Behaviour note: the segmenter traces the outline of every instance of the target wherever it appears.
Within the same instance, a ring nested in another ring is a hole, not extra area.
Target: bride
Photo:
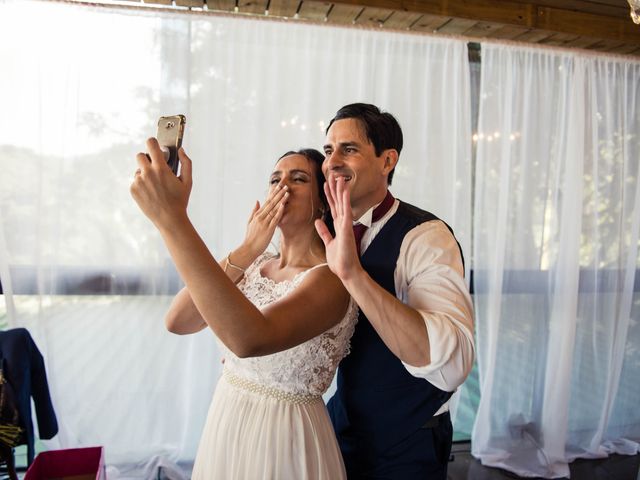
[[[148,154],[137,154],[138,167],[130,191],[139,207],[158,229],[185,284],[172,303],[166,318],[167,328],[174,333],[189,334],[210,327],[220,342],[225,360],[223,375],[217,384],[198,450],[192,476],[194,480],[226,479],[345,479],[344,465],[331,423],[321,396],[329,386],[339,362],[346,355],[357,316],[357,308],[338,279],[327,267],[324,246],[314,227],[315,218],[331,218],[322,186],[322,154],[310,149],[287,153],[278,160],[270,177],[269,195],[262,206],[257,202],[249,220],[245,241],[219,263],[213,258],[188,218],[187,208],[192,182],[191,159],[180,149],[181,175],[173,175],[156,140],[152,138],[147,141]],[[280,254],[264,253],[277,227],[281,232]]]

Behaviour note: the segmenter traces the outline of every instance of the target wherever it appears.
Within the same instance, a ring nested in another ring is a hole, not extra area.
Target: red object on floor
[[[62,480],[106,480],[106,476],[104,466],[104,456],[103,447],[90,447],[84,448],[44,451],[37,455],[34,461],[27,471],[24,480],[47,480],[51,479]]]

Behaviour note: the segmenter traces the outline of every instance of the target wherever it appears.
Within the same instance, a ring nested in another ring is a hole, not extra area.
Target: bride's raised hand
[[[284,212],[284,207],[289,195],[288,186],[279,184],[272,189],[262,205],[257,200],[248,222],[244,241],[242,247],[250,251],[256,257],[264,252],[268,246],[272,238],[276,228]]]

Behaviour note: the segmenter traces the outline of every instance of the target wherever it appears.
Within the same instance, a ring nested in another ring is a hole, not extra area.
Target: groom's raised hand
[[[325,223],[319,219],[315,221],[316,230],[323,241],[325,246],[327,262],[332,272],[344,282],[349,280],[355,273],[362,269],[357,251],[353,229],[353,219],[350,201],[350,192],[343,177],[330,175],[324,185],[324,190],[328,200],[336,234],[333,238]]]

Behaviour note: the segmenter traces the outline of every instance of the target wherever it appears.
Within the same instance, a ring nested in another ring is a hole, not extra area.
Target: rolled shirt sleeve
[[[397,297],[404,303],[417,310],[424,320],[428,332],[431,362],[424,366],[413,366],[402,362],[408,372],[415,377],[424,378],[441,390],[452,392],[463,383],[471,370],[475,356],[473,329],[473,307],[471,298],[465,282],[462,260],[457,242],[445,224],[440,221],[430,221],[417,226],[406,235],[402,243],[394,277]]]

